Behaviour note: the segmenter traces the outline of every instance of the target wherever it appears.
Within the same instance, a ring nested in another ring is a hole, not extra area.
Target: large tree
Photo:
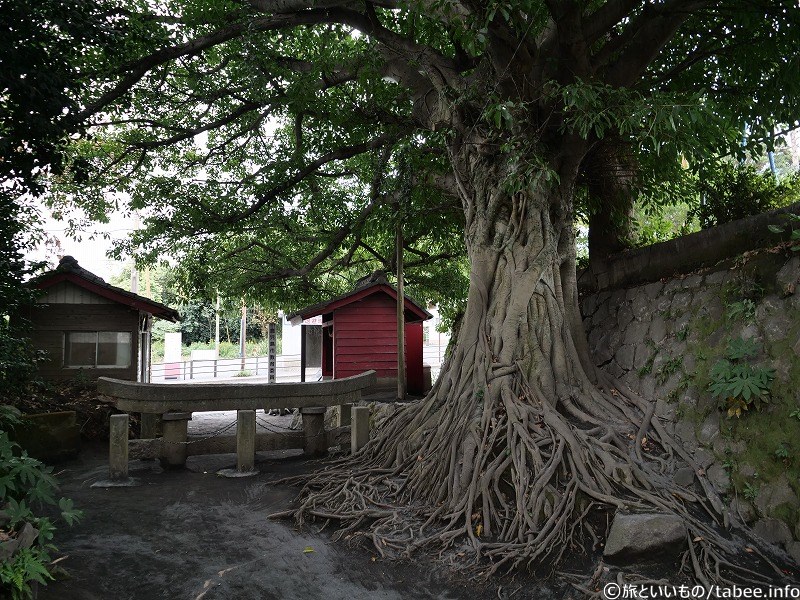
[[[380,553],[399,553],[423,546],[470,549],[462,560],[489,568],[560,560],[573,542],[599,522],[586,516],[598,511],[655,510],[676,513],[686,520],[693,541],[684,566],[703,582],[735,577],[736,544],[716,532],[713,525],[735,520],[702,476],[702,495],[673,486],[670,474],[677,461],[695,464],[655,417],[653,400],[625,392],[595,368],[588,352],[577,299],[574,227],[576,186],[635,152],[676,164],[678,155],[697,156],[738,135],[741,125],[734,115],[758,103],[769,119],[749,121],[752,128],[794,122],[797,107],[798,7],[794,0],[538,0],[475,2],[468,0],[253,0],[249,2],[191,1],[130,7],[123,16],[132,32],[126,48],[132,59],[107,67],[79,117],[95,127],[75,148],[75,171],[102,190],[110,188],[131,193],[131,207],[142,211],[146,228],[131,241],[147,257],[168,251],[190,260],[189,278],[209,288],[283,296],[286,305],[337,284],[355,266],[392,268],[391,233],[395,219],[404,218],[410,272],[435,287],[438,276],[458,288],[458,268],[438,267],[441,258],[468,257],[468,298],[453,352],[429,396],[394,413],[359,454],[308,481],[297,516],[340,519],[349,530],[369,530]],[[65,188],[93,206],[103,198],[66,179]]]

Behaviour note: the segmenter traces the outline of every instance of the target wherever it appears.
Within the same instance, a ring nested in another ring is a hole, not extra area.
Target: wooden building
[[[376,370],[381,388],[397,378],[397,291],[382,275],[363,279],[352,292],[303,309],[287,317],[294,326],[321,316],[322,330],[322,376],[336,379],[348,377],[372,369]],[[406,295],[404,299],[406,380],[408,393],[421,394],[427,391],[423,374],[423,322],[431,317],[430,313]],[[301,364],[305,363],[301,348]]]
[[[174,321],[180,320],[177,311],[144,297],[109,284],[99,277],[80,267],[74,257],[66,256],[60,262],[57,268],[35,279],[31,284],[42,292],[31,312],[30,318],[33,326],[32,341],[36,349],[44,351],[45,359],[40,363],[39,370],[42,377],[53,380],[71,379],[81,373],[92,379],[103,376],[136,381],[149,381],[150,339],[153,317]]]

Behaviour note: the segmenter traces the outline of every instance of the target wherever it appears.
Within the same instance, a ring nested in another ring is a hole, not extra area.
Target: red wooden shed
[[[360,281],[352,292],[303,309],[287,317],[294,325],[317,316],[322,316],[322,376],[336,379],[348,377],[372,369],[376,370],[380,385],[397,378],[397,290],[381,275],[374,275]],[[422,323],[433,316],[413,299],[406,296],[404,300],[405,334],[405,354],[407,389],[411,394],[421,394],[426,391],[423,373],[423,334]]]

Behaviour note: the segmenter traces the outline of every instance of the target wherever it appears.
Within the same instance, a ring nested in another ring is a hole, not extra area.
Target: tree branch
[[[98,112],[119,98],[135,86],[151,69],[180,57],[196,55],[207,49],[227,42],[247,32],[259,31],[263,32],[304,25],[311,25],[335,21],[326,10],[309,10],[293,14],[281,14],[235,23],[189,41],[162,49],[136,61],[122,66],[117,70],[117,74],[124,75],[119,82],[72,117],[71,121],[77,123]]]
[[[240,106],[231,113],[219,119],[194,128],[183,129],[181,133],[168,138],[133,143],[132,146],[136,148],[147,149],[151,149],[170,145],[190,138],[200,133],[221,127],[230,123],[247,113],[260,108],[259,104],[249,103]]]
[[[589,47],[596,42],[602,37],[610,32],[614,26],[621,22],[625,17],[630,15],[635,8],[641,6],[641,0],[609,0],[594,12],[583,17],[583,35]]]
[[[316,254],[310,261],[300,268],[284,269],[280,271],[263,275],[257,278],[254,283],[258,282],[262,283],[278,279],[284,279],[290,277],[302,277],[308,274],[321,263],[332,255],[341,245],[344,240],[354,231],[360,231],[363,224],[379,203],[379,198],[375,198],[366,205],[359,213],[355,221],[351,224],[342,226],[328,242],[325,247]]]
[[[631,39],[623,47],[619,56],[609,67],[606,72],[605,81],[614,86],[627,87],[633,84],[641,75],[679,28],[692,14],[696,10],[707,5],[710,0],[667,0],[662,6],[648,5],[639,17],[623,32],[622,37]],[[604,58],[610,61],[611,55]]]
[[[339,148],[320,157],[306,164],[293,175],[283,182],[262,195],[257,201],[244,211],[221,219],[223,223],[233,223],[248,218],[260,210],[263,206],[291,188],[324,165],[334,161],[347,159],[366,152],[380,148],[395,140],[397,136],[382,134],[367,142]]]

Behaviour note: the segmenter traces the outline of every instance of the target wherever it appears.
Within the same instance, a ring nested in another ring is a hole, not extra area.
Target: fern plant
[[[730,321],[735,321],[740,320],[749,321],[753,319],[756,307],[754,302],[748,298],[740,301],[734,302],[728,305],[726,313],[726,318]]]
[[[709,374],[711,380],[708,389],[718,401],[720,408],[727,412],[728,417],[739,417],[751,408],[760,409],[763,404],[768,402],[775,370],[755,366],[744,360],[758,355],[759,347],[754,341],[739,339],[729,341],[725,357],[713,365]]]

